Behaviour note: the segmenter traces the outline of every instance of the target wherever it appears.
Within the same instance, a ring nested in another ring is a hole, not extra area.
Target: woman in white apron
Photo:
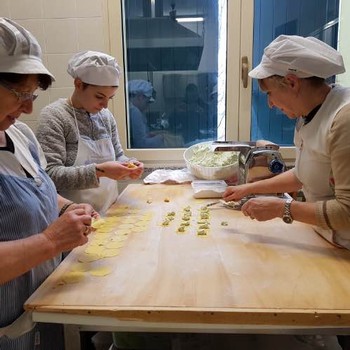
[[[107,107],[109,100],[113,98],[119,85],[120,68],[114,58],[104,53],[92,51],[85,51],[77,54],[70,59],[68,66],[68,72],[74,79],[75,90],[69,99],[60,99],[47,106],[42,110],[37,131],[37,136],[47,159],[47,172],[54,182],[59,193],[75,202],[89,202],[102,216],[118,196],[117,180],[129,178],[136,179],[140,177],[143,171],[143,164],[125,156],[120,141],[115,119]]]
[[[45,90],[50,86],[54,78],[44,66],[41,59],[41,49],[35,38],[21,26],[11,20],[0,17],[0,204],[0,260],[0,350],[26,350],[30,349],[43,350],[64,350],[63,326],[43,323],[35,325],[29,312],[24,312],[23,305],[28,298],[52,272],[61,261],[62,252],[70,250],[87,242],[87,236],[91,230],[91,219],[94,211],[90,205],[78,205],[58,196],[54,184],[44,170],[45,165],[40,147],[32,131],[25,124],[15,121],[23,113],[32,113],[34,99],[38,96],[34,93],[38,88]]]
[[[334,245],[350,249],[350,135],[350,89],[333,84],[328,84],[325,79],[346,71],[341,54],[317,38],[281,35],[266,48],[260,64],[248,74],[258,80],[260,88],[267,93],[269,106],[278,108],[291,119],[297,119],[294,140],[296,148],[296,160],[294,168],[272,178],[256,182],[228,188],[224,195],[225,200],[238,200],[249,194],[295,192],[302,189],[305,196],[305,202],[275,198],[252,198],[242,206],[242,212],[253,219],[264,221],[279,217],[287,224],[292,224],[294,220],[310,224],[321,236]],[[336,339],[324,336],[311,336],[298,338],[314,348],[330,349],[325,342]],[[333,345],[339,347],[338,343]]]
[[[288,200],[276,198],[252,198],[241,208],[244,214],[261,221],[280,217],[289,225],[295,220],[312,225],[316,231],[332,244],[350,249],[350,141],[350,89],[336,84],[328,84],[325,79],[346,71],[341,54],[317,38],[281,35],[265,49],[261,63],[249,73],[252,78],[259,79],[259,87],[267,93],[269,106],[278,108],[290,118],[297,120],[294,138],[296,149],[296,161],[293,169],[269,179],[230,188],[224,194],[225,200],[238,200],[249,194],[295,192],[302,189],[307,202]]]

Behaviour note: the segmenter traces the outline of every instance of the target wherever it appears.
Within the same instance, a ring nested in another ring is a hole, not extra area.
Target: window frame
[[[116,96],[110,106],[115,116],[122,145],[127,155],[141,160],[146,163],[169,165],[175,164],[184,165],[183,154],[184,148],[172,149],[132,149],[127,147],[127,129],[128,127],[126,117],[128,108],[127,103],[127,98],[125,90],[125,79],[126,75],[125,66],[125,50],[123,46],[123,41],[125,37],[125,33],[123,33],[122,4],[122,0],[117,1],[113,0],[107,0],[107,6],[106,10],[108,27],[110,52],[117,60],[124,69]],[[238,129],[239,125],[239,99],[240,91],[239,84],[233,83],[240,79],[240,57],[239,50],[235,50],[233,43],[240,43],[241,0],[228,0],[227,11],[228,24],[227,39],[227,78],[227,87],[226,96],[235,96],[232,98],[226,98],[226,140],[234,140],[238,139],[239,135]],[[245,124],[249,123],[249,116],[243,119]]]
[[[248,69],[249,71],[255,67],[252,67],[253,45],[254,15],[254,0],[247,0],[242,2],[241,16],[242,20],[241,27],[241,57],[248,56]],[[242,82],[241,83],[240,95],[239,124],[239,140],[243,141],[250,140],[251,126],[251,117],[252,95],[252,79],[248,78],[248,87],[244,89]],[[286,164],[291,165],[295,162],[296,151],[294,146],[284,146],[280,148],[280,152]],[[242,62],[239,66],[242,67]]]
[[[227,78],[226,101],[226,140],[232,140],[245,141],[250,140],[251,114],[251,98],[252,82],[249,77],[247,88],[243,88],[241,72],[242,68],[241,58],[244,56],[248,57],[248,70],[252,69],[252,57],[254,14],[254,0],[228,0],[227,9]],[[170,166],[174,164],[184,165],[183,156],[184,149],[152,149],[136,150],[127,148],[127,128],[126,115],[128,109],[125,91],[125,71],[123,72],[117,94],[110,107],[115,116],[122,145],[127,154],[148,163],[165,165]],[[125,55],[123,44],[124,36],[122,18],[122,0],[103,0],[105,31],[108,35],[108,45],[110,53],[115,56],[122,67],[124,67]],[[339,49],[343,55],[345,62],[350,60],[350,51],[346,43],[347,34],[349,25],[346,19],[350,14],[350,5],[346,2],[341,1],[339,24]],[[295,147],[281,147],[280,151],[287,164],[293,164],[295,160]],[[350,86],[350,71],[337,77],[337,81],[345,86]]]

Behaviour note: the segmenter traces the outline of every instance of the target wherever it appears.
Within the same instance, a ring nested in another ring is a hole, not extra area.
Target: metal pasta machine
[[[214,141],[212,145],[214,152],[230,151],[231,152],[239,152],[240,183],[249,183],[264,179],[270,178],[285,171],[286,170],[286,166],[279,151],[279,147],[277,144],[264,140],[259,140],[255,142]]]

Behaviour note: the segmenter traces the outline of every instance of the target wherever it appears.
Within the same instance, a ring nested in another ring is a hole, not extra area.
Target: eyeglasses
[[[0,82],[0,86],[4,87],[6,89],[14,94],[17,98],[19,102],[23,103],[29,101],[34,101],[37,99],[38,95],[38,94],[31,93],[27,92],[19,92],[14,89],[5,83],[4,82]]]

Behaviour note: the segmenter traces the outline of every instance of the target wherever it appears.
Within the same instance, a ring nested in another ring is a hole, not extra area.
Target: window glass
[[[134,149],[143,148],[182,148],[198,142],[225,138],[225,109],[226,61],[226,0],[213,1],[209,0],[123,0],[127,86],[128,104],[128,148]]]
[[[314,36],[337,49],[338,31],[339,7],[339,0],[255,0],[254,5],[254,12],[253,65],[254,67],[260,62],[264,49],[273,39],[282,34],[308,36]],[[254,79],[252,93],[251,128],[251,140],[264,139],[270,140],[282,145],[288,146],[293,144],[294,125],[295,121],[287,118],[278,109],[269,109],[267,105],[266,95],[260,92],[256,79]]]

